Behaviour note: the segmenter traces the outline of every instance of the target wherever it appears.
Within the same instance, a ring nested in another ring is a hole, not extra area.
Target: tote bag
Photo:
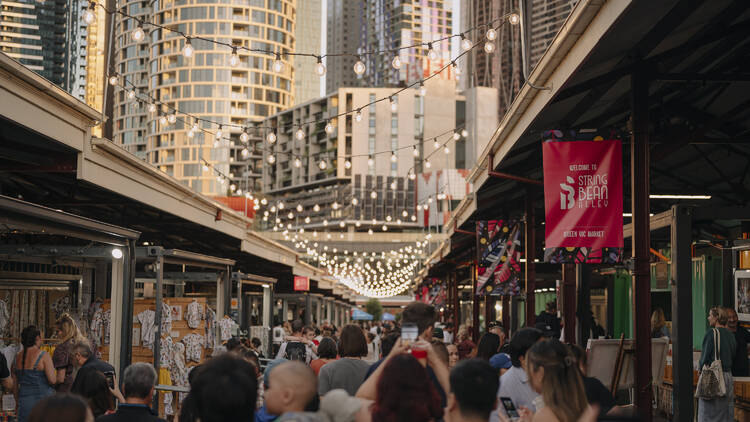
[[[701,370],[698,380],[695,397],[708,400],[724,397],[726,394],[726,386],[724,380],[722,365],[720,358],[720,335],[717,329],[712,329],[714,338],[714,360],[709,364],[705,364]]]

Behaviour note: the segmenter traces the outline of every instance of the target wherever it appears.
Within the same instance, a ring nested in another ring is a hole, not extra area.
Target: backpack
[[[306,362],[306,347],[304,343],[298,342],[291,342],[287,344],[285,354],[285,358],[288,360]]]

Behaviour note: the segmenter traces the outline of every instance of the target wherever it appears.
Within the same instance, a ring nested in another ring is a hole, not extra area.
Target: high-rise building
[[[114,140],[200,193],[215,196],[226,196],[232,187],[254,192],[259,175],[257,164],[261,157],[253,146],[260,138],[252,130],[247,145],[239,139],[243,129],[293,104],[293,69],[289,52],[295,51],[295,24],[297,2],[293,0],[230,0],[207,2],[200,0],[166,1],[147,4],[136,0],[129,0],[120,6],[131,14],[197,38],[190,39],[194,54],[188,56],[183,54],[187,39],[176,32],[142,26],[146,33],[140,41],[134,39],[137,27],[135,19],[119,16],[116,25],[115,69],[125,87],[117,89],[114,101]],[[232,65],[232,49],[204,40],[205,38],[262,52],[238,49],[238,63]],[[172,114],[179,111],[174,122],[163,122],[162,117]],[[278,56],[283,65],[281,71],[274,71],[274,62]],[[198,122],[180,113],[186,113],[204,120]],[[230,180],[219,180],[217,172],[227,176]],[[157,106],[155,111],[149,111],[149,101]],[[224,134],[220,140],[213,137],[218,131]],[[128,93],[131,89],[135,92],[135,99]],[[194,124],[198,125],[198,131],[191,131]],[[137,98],[150,98],[146,103]]]
[[[512,25],[508,19],[501,19],[512,13],[519,13],[519,0],[467,0],[461,2],[461,12],[462,32],[474,28],[482,28],[471,32],[467,35],[471,41],[475,43],[483,39],[486,26],[490,25],[496,29],[497,35],[495,42],[496,47],[494,54],[487,54],[483,49],[477,48],[468,53],[459,60],[462,71],[461,87],[466,90],[475,87],[488,87],[497,89],[499,110],[499,117],[503,117],[522,85],[524,80],[522,68],[521,45],[521,34],[520,25]]]
[[[395,88],[342,88],[319,99],[295,106],[272,116],[264,122],[262,126],[275,128],[276,141],[272,144],[266,143],[263,176],[264,194],[274,201],[284,201],[302,206],[304,211],[296,215],[301,219],[292,224],[308,227],[322,227],[323,221],[365,221],[397,226],[422,223],[421,216],[412,221],[419,195],[410,174],[433,174],[466,167],[466,144],[460,129],[456,132],[457,141],[453,136],[453,129],[464,127],[465,99],[455,93],[455,81],[428,80],[426,96],[421,96],[416,88],[396,94]],[[327,121],[327,117],[361,108],[361,120],[351,114]],[[386,101],[362,107],[379,99],[393,96],[396,106]],[[434,138],[439,135],[438,148],[434,148]],[[329,121],[332,126],[325,130]],[[273,225],[273,218],[267,223]]]
[[[578,0],[525,0],[531,5],[527,6],[528,14],[527,20],[530,30],[527,36],[530,42],[528,47],[530,68],[531,69],[536,65],[560,29]]]
[[[111,33],[110,29],[111,21],[110,17],[102,7],[98,7],[93,10],[95,14],[95,20],[87,26],[85,73],[85,86],[83,98],[87,105],[101,112],[111,114],[111,110],[105,110],[105,92],[111,100],[111,88],[108,92],[107,82],[108,64],[112,52],[108,48]],[[92,135],[98,137],[111,137],[111,133],[105,133],[104,128],[111,128],[111,122],[104,122],[92,128]],[[108,9],[114,2],[110,0],[107,5]]]
[[[304,18],[297,20],[295,35],[297,51],[306,53],[319,54],[322,50],[322,42],[321,38],[322,32],[322,4],[324,0],[303,0],[298,2],[297,15]],[[302,103],[320,97],[321,83],[324,79],[316,72],[317,59],[306,56],[295,56],[293,59],[295,72],[294,83],[294,97],[295,103]]]
[[[362,52],[383,51],[391,51],[385,54],[369,54],[364,57],[367,68],[365,75],[366,85],[383,87],[408,85],[424,78],[450,62],[450,40],[438,41],[452,34],[452,2],[448,0],[419,0],[409,1],[387,0],[371,0],[363,3],[363,11],[365,19],[364,33],[361,38],[360,48]],[[452,72],[446,70],[437,77],[449,79],[453,78]],[[393,65],[396,55],[400,63],[399,67]],[[403,48],[418,44],[427,44],[419,47]]]
[[[84,98],[86,72],[86,25],[80,19],[80,13],[88,3],[82,0],[51,0],[47,1],[21,0],[8,1],[4,0],[0,3],[0,50],[80,99]]]
[[[327,72],[326,77],[326,93],[334,92],[341,87],[352,87],[359,86],[360,82],[353,70],[360,44],[360,39],[363,33],[364,18],[362,12],[362,2],[350,0],[327,0],[326,49],[328,54],[334,53],[341,54],[326,57]]]

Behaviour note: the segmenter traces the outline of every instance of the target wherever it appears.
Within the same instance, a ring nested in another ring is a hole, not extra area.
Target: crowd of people
[[[182,399],[174,420],[181,422],[246,421],[266,422],[279,421],[361,422],[366,421],[592,421],[603,416],[623,416],[625,409],[616,405],[614,397],[599,380],[586,376],[586,352],[578,346],[564,344],[555,337],[558,322],[550,318],[535,326],[520,329],[509,339],[503,325],[492,321],[475,344],[471,338],[471,327],[459,326],[454,336],[454,326],[450,323],[436,327],[436,310],[428,304],[414,302],[403,310],[400,321],[336,326],[324,322],[319,326],[305,326],[300,319],[275,327],[273,353],[265,357],[259,339],[229,339],[224,353],[216,354],[189,372],[189,392]],[[127,367],[118,381],[112,365],[99,359],[90,341],[83,336],[68,315],[56,322],[58,343],[52,356],[43,349],[40,331],[31,325],[22,332],[22,349],[12,362],[13,374],[4,373],[5,361],[0,354],[0,379],[4,388],[16,390],[18,421],[90,422],[162,421],[153,410],[158,375],[150,363],[135,363]],[[737,316],[732,309],[712,308],[707,318],[712,328],[704,339],[700,365],[712,362],[715,349],[724,369],[727,392],[725,399],[700,400],[698,420],[730,420],[733,369],[747,370],[747,358],[742,367],[737,358],[747,346],[747,331],[737,327]],[[654,334],[665,333],[658,325]]]

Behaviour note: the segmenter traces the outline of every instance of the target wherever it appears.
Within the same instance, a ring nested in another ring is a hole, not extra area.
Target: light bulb
[[[174,124],[176,121],[176,114],[174,113],[172,113],[167,116],[167,119],[170,124]]]
[[[453,138],[453,140],[459,140],[461,136],[459,132],[454,132],[452,136]]]
[[[284,70],[285,66],[281,58],[280,54],[276,53],[276,59],[274,60],[273,67],[274,72],[278,73],[282,73]]]
[[[296,209],[298,212],[302,212],[304,208],[303,207],[301,204],[298,204],[296,207]]]
[[[344,164],[345,168],[347,169],[351,169],[352,165],[351,161],[347,160],[346,160]]]
[[[275,133],[273,132],[269,132],[267,136],[267,140],[269,144],[271,144],[275,143],[277,139]]]
[[[183,48],[182,53],[184,57],[189,58],[193,56],[194,50],[191,43],[190,38],[186,38],[185,44]]]
[[[198,132],[199,128],[198,124],[199,123],[195,122],[192,127],[191,130],[194,132]]]
[[[325,170],[327,168],[327,164],[325,160],[321,160],[319,164],[319,168],[322,170]]]
[[[427,56],[429,60],[433,61],[437,60],[438,55],[437,54],[436,50],[434,50],[431,43],[429,43],[428,46],[428,51]]]
[[[91,8],[85,10],[83,13],[82,17],[85,23],[90,25],[91,24],[95,21],[95,14],[93,10],[93,4],[92,2]]]
[[[274,155],[272,154],[270,154],[267,158],[268,163],[271,164],[275,163],[276,160]]]
[[[193,130],[189,130],[187,133],[187,137],[189,138],[193,138],[195,133]]]
[[[368,235],[373,235],[373,231],[372,229],[368,229]]]
[[[362,116],[361,109],[357,109],[354,114],[354,117],[357,122],[359,122],[362,120]]]
[[[491,41],[494,41],[497,37],[497,32],[492,28],[491,28],[487,30],[486,34],[486,38]]]
[[[244,159],[245,158],[249,155],[249,150],[247,148],[243,148],[241,151],[241,153]]]
[[[361,58],[358,58],[358,61],[354,64],[353,69],[356,75],[361,76],[366,71],[366,67]]]
[[[516,25],[520,23],[520,17],[518,14],[514,13],[513,13],[508,17],[509,23],[513,24],[511,25]]]
[[[135,97],[135,92],[134,90],[130,90],[127,92],[127,96],[128,100],[133,100]]]
[[[452,64],[454,73],[456,76],[460,76],[462,72],[462,71],[459,65],[454,61]]]
[[[382,226],[382,231],[384,231],[384,232],[388,230],[387,226],[385,224],[383,225]]]
[[[408,176],[410,180],[415,180],[416,176],[415,173],[411,172],[413,173],[409,173],[409,176]]]
[[[311,222],[311,218],[309,217],[310,216],[306,217],[304,221],[305,221],[306,224],[309,224]],[[314,233],[314,236],[316,236],[316,233]]]
[[[408,211],[404,210],[402,212],[402,216],[405,217],[409,216],[408,215]]]
[[[414,146],[413,149],[412,153],[414,157],[419,157],[419,152],[416,146]]]
[[[148,106],[148,112],[150,112],[152,113],[156,111],[156,105],[152,103],[151,102]]]
[[[356,206],[357,204],[358,206],[358,199],[356,198],[352,198],[352,205]]]
[[[109,77],[109,84],[113,86],[117,85],[119,80],[117,75],[113,75]]]
[[[290,211],[287,215],[288,219],[292,219],[294,218],[294,214]]]
[[[143,40],[145,36],[145,33],[142,27],[139,25],[133,32],[132,34],[132,38],[135,42],[139,42]]]
[[[222,138],[223,132],[223,127],[220,125],[217,132],[216,132],[215,136],[217,140]]]
[[[469,50],[471,49],[473,45],[471,40],[467,38],[463,38],[461,42],[461,46],[463,50]]]
[[[159,123],[163,126],[167,125],[167,117],[163,115],[159,117]]]
[[[294,162],[294,166],[298,168],[301,167],[302,162],[301,161],[299,158],[295,158]]]
[[[426,168],[430,168],[431,166],[431,162],[430,164],[429,160],[425,159],[424,161],[424,165]]]
[[[448,146],[445,146],[443,150],[443,151],[445,154],[449,154],[450,152],[450,148],[449,150]]]
[[[440,148],[440,145],[436,137],[433,142],[433,146],[435,150],[436,149]]]
[[[402,63],[399,56],[397,54],[393,59],[391,63],[393,68],[397,70],[401,68],[402,64]]]
[[[426,95],[427,91],[425,86],[423,82],[421,82],[419,88],[418,92],[420,96],[424,97]]]
[[[313,207],[313,211],[315,212],[319,212],[320,210],[320,206],[317,204],[316,203]]]
[[[240,61],[239,57],[237,53],[237,47],[232,47],[232,51],[229,60],[229,65],[232,67],[236,67],[239,63]]]
[[[331,121],[330,120],[326,123],[325,127],[325,131],[328,135],[329,134],[333,133],[334,129],[334,127]]]
[[[464,128],[461,132],[461,136],[465,138],[466,137],[468,136],[468,131],[465,129]]]
[[[413,222],[417,220],[417,219],[416,215],[412,215],[410,218]]]
[[[396,181],[393,181],[390,185],[391,190],[395,190],[397,189],[397,185]]]
[[[493,53],[495,49],[495,45],[494,42],[490,41],[487,41],[484,46],[484,48],[485,52],[489,54]]]
[[[217,138],[213,143],[213,147],[216,148],[220,145],[219,141]]]
[[[374,164],[374,160],[372,156],[371,155],[368,159],[368,166],[372,167]]]
[[[318,57],[316,67],[316,73],[317,73],[319,77],[323,77],[326,73],[326,67],[322,62],[322,57]]]
[[[376,191],[372,191],[370,194],[370,196],[372,199],[376,199],[377,197],[378,196]]]
[[[389,97],[390,103],[390,108],[392,113],[396,113],[398,110],[398,106],[397,102],[393,97]]]
[[[261,204],[265,206],[265,204],[266,206],[268,202],[266,198],[262,198],[260,202],[261,202]]]
[[[305,137],[305,133],[303,129],[301,128],[300,128],[295,132],[295,136],[297,140],[303,140]]]
[[[339,205],[335,200],[332,204],[332,208],[333,210],[337,210],[339,206]]]
[[[285,208],[285,204],[282,202],[281,201],[278,205],[278,207],[281,211],[282,210]]]
[[[243,131],[240,136],[240,138],[241,142],[246,143],[248,142],[249,138],[249,136],[246,131]]]
[[[397,161],[397,157],[394,151],[393,150],[390,158],[390,161],[394,163]]]

